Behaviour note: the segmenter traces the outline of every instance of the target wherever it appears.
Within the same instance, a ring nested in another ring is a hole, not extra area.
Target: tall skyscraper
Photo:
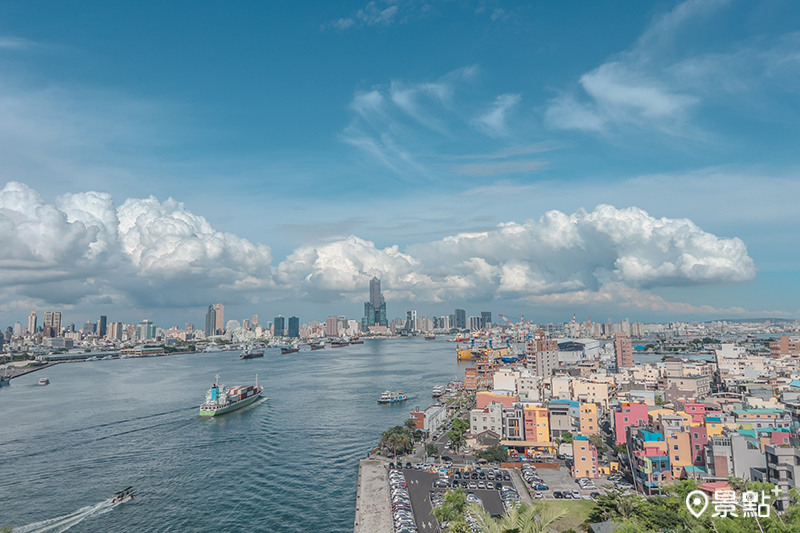
[[[216,334],[216,313],[214,305],[209,305],[206,316],[205,329],[205,334],[207,338]]]
[[[258,325],[258,316],[257,314],[253,314],[251,318],[251,325],[254,327]]]
[[[28,318],[27,328],[28,334],[35,334],[37,326],[37,315],[35,311],[31,311]]]
[[[112,339],[122,340],[123,336],[124,324],[121,322],[112,322],[109,326],[109,332],[108,337]]]
[[[364,316],[362,319],[362,327],[365,329],[371,326],[388,326],[388,319],[386,313],[386,305],[384,297],[381,294],[380,281],[377,277],[373,277],[370,282],[369,295],[369,301],[364,303]]]
[[[526,342],[526,353],[527,361],[535,370],[537,376],[543,377],[549,379],[552,375],[553,370],[558,366],[558,345],[557,341],[547,339],[545,333],[541,330],[534,331],[534,338]]]
[[[332,338],[338,336],[338,322],[336,317],[328,316],[326,320],[325,331],[325,335]]]
[[[148,319],[144,319],[139,325],[139,338],[141,341],[145,341],[156,338],[156,328],[154,324]]]
[[[484,311],[482,312],[481,313],[481,326],[484,330],[485,329],[491,328],[492,324],[492,313],[488,311]]]
[[[295,316],[291,316],[293,317],[289,317],[288,324],[288,337],[293,338],[299,338],[299,318]]]
[[[101,338],[105,337],[107,332],[107,316],[105,315],[101,315],[98,324],[98,336]]]
[[[460,329],[464,329],[467,325],[466,314],[465,310],[461,309],[455,309],[455,327]]]
[[[57,336],[60,332],[62,324],[62,316],[61,312],[53,312],[49,311],[44,313],[44,326],[52,328]]]
[[[218,334],[223,334],[225,331],[224,308],[224,304],[214,304],[214,308],[216,315],[216,319],[215,328]]]
[[[280,337],[284,336],[285,321],[284,317],[280,315],[274,319],[274,331],[273,335],[276,337]]]
[[[417,323],[416,325],[417,319],[416,310],[408,310],[407,313],[405,328],[408,332],[417,330]]]
[[[615,335],[615,350],[617,370],[619,373],[620,369],[633,367],[632,350],[632,344],[627,335],[623,332],[617,332]]]

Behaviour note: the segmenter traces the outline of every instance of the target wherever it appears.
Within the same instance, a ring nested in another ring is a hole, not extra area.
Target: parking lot
[[[546,499],[554,499],[553,493],[556,491],[578,491],[581,495],[582,499],[591,499],[590,494],[593,492],[603,492],[603,488],[613,486],[613,484],[603,477],[599,478],[593,480],[597,488],[589,490],[582,490],[576,480],[572,477],[568,468],[563,467],[557,468],[539,468],[535,471],[541,479],[543,484],[549,487],[547,491],[541,491]],[[532,496],[537,490],[526,484]]]

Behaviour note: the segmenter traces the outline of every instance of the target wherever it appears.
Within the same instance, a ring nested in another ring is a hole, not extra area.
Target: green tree
[[[624,444],[621,444],[613,446],[613,449],[618,456],[622,456],[627,455],[628,451],[627,450],[627,446]]]
[[[597,450],[599,456],[603,456],[608,451],[608,447],[605,442],[601,435],[591,435],[588,439],[590,444],[594,446]]]
[[[573,436],[570,432],[566,432],[560,436],[563,443],[571,443],[573,440]]]
[[[452,421],[451,429],[448,433],[448,436],[451,440],[454,451],[457,453],[460,448],[465,444],[465,434],[469,429],[469,423],[465,420],[458,418]]]
[[[437,446],[431,443],[427,443],[425,447],[426,455],[430,457],[437,456],[439,453]]]
[[[412,432],[417,429],[416,421],[412,418],[408,418],[404,423],[404,427],[408,428]]]
[[[414,437],[413,432],[404,426],[396,426],[384,432],[379,443],[379,447],[389,450],[396,455],[400,455],[412,451],[414,446]]]
[[[439,507],[433,509],[433,513],[439,522],[454,522],[459,519],[463,519],[464,512],[467,506],[466,495],[463,489],[459,488],[454,490],[449,489],[445,492],[442,503]]]
[[[525,504],[510,507],[499,519],[495,520],[488,514],[480,504],[473,503],[468,506],[468,511],[471,517],[475,519],[478,533],[550,533],[552,524],[565,514],[564,510],[556,511],[552,507],[543,511]]]
[[[490,462],[507,462],[508,458],[508,451],[502,446],[498,445],[494,445],[488,447],[485,449],[478,452],[477,456]]]

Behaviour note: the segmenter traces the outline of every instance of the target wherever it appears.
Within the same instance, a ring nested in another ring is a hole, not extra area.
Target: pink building
[[[648,410],[646,404],[642,403],[630,403],[624,402],[614,414],[615,445],[625,444],[627,441],[626,431],[629,426],[647,425],[648,421]]]
[[[692,450],[693,464],[695,466],[705,466],[705,448],[708,442],[707,427],[691,427],[689,431],[690,435],[690,442]]]
[[[706,412],[706,405],[702,403],[696,402],[687,402],[685,405],[685,410],[688,415],[692,417],[692,423],[695,424],[703,425]]]

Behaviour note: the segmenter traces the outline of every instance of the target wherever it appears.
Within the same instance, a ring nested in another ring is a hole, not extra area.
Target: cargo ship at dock
[[[241,355],[241,359],[249,359],[265,357],[264,356],[265,351],[263,347],[258,347],[248,346],[242,351]]]
[[[255,386],[236,386],[228,388],[219,384],[220,375],[215,375],[215,382],[206,394],[206,399],[200,407],[200,416],[215,416],[227,413],[241,408],[251,404],[261,397],[263,390],[258,384],[257,376]]]

